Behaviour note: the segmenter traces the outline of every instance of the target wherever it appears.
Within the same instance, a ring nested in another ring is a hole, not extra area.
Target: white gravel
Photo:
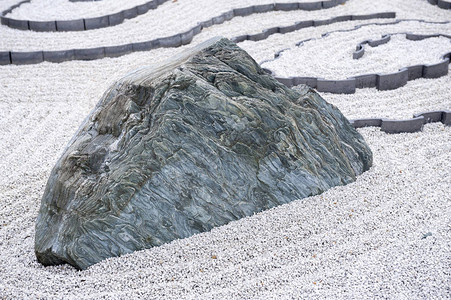
[[[23,51],[44,50],[63,50],[68,49],[118,45],[134,42],[146,41],[179,33],[196,26],[198,22],[204,21],[228,11],[234,7],[243,7],[259,3],[270,3],[274,1],[240,0],[227,1],[197,0],[196,5],[192,5],[192,0],[179,0],[175,2],[167,2],[158,9],[126,21],[116,26],[93,30],[78,32],[38,32],[17,30],[4,26],[0,26],[0,51],[7,50]],[[448,11],[429,4],[422,0],[408,0],[416,5],[409,4],[405,1],[396,1],[382,0],[375,3],[371,0],[349,0],[346,4],[328,9],[313,11],[295,11],[287,12],[279,11],[253,15],[251,19],[244,17],[237,17],[228,22],[207,29],[204,31],[230,32],[224,35],[228,37],[249,33],[255,33],[273,26],[288,25],[298,21],[316,19],[327,19],[336,16],[354,14],[366,14],[391,11],[397,12],[397,18],[418,18],[418,12],[422,9],[422,18],[431,21],[446,21],[450,19]],[[319,26],[317,30],[323,30]]]
[[[46,268],[37,263],[34,254],[34,223],[48,175],[65,145],[110,84],[130,70],[164,59],[183,49],[178,48],[136,53],[113,59],[19,66],[0,66],[0,299],[128,299],[132,298],[173,299],[444,299],[450,299],[451,231],[451,128],[438,123],[426,125],[421,133],[388,135],[375,128],[358,129],[374,152],[374,166],[354,183],[329,190],[321,195],[296,201],[189,238],[119,258],[109,259],[80,272],[66,265]],[[451,75],[436,79],[418,79],[395,91],[359,90],[354,95],[335,95],[324,93],[325,99],[338,106],[348,118],[382,117],[393,118],[409,118],[414,113],[430,110],[451,109]],[[341,15],[351,8],[357,13],[364,14],[374,11],[396,11],[398,16],[435,20],[451,20],[449,12],[428,4],[426,0],[351,0],[331,14]],[[366,21],[341,23],[303,30],[285,35],[277,34],[262,42],[244,42],[239,44],[260,61],[271,58],[274,51],[294,46],[295,42],[336,29],[351,28]],[[66,49],[91,38],[87,31],[71,41],[71,35],[47,34],[6,29],[2,25],[0,32],[2,48],[8,50],[34,45],[40,50],[53,44]],[[379,73],[396,61],[381,60],[377,52],[385,46],[387,57],[395,57],[401,52],[405,61],[434,59],[427,51],[440,46],[431,41],[407,42],[400,37],[383,46],[366,48],[367,52],[355,68],[365,68],[370,49],[376,51],[372,65]],[[231,32],[235,35],[280,25],[282,17],[265,14],[238,19],[207,29],[192,42],[197,43],[211,36]],[[338,40],[324,39],[323,47],[317,48],[317,55],[310,57],[295,57],[293,64],[319,68],[332,62],[315,60],[324,50],[328,54]],[[369,38],[376,38],[388,32],[358,30],[342,47],[352,52],[357,43]],[[285,15],[284,22],[293,23],[301,19],[329,18],[328,11]],[[212,1],[200,7],[197,0],[184,0],[184,5],[195,7],[190,11],[214,11],[224,2]],[[95,34],[114,41],[126,26],[115,26],[116,31],[94,30]],[[450,33],[449,27],[430,27],[412,23],[416,33],[440,30]],[[390,32],[406,31],[402,24],[390,26]],[[177,17],[173,22],[180,27],[187,25]],[[162,26],[152,34],[167,35]],[[404,51],[407,44],[411,51]],[[6,1],[0,1],[1,8]]]
[[[25,3],[11,12],[7,17],[24,20],[48,21],[55,20],[67,20],[85,18],[97,17],[118,12],[130,8],[149,2],[151,0],[108,0],[81,2],[72,2],[68,0],[33,0],[29,3]],[[259,4],[273,3],[273,0],[229,0],[225,1],[205,0],[197,0],[197,7],[211,7],[217,5],[222,8],[236,8],[249,6]],[[180,8],[184,8],[188,4],[191,8],[190,1],[182,0],[171,0],[167,3],[171,2]],[[297,2],[311,2],[311,0],[285,0],[284,3]]]
[[[384,35],[405,32],[410,32],[418,34],[430,34],[439,33],[446,34],[451,32],[451,23],[445,24],[427,24],[419,22],[403,22],[395,25],[379,25],[365,26],[355,30],[346,32],[335,32],[325,37],[305,42],[302,46],[292,47],[288,50],[283,52],[277,60],[262,64],[263,67],[271,69],[279,76],[283,77],[298,76],[319,77],[327,79],[344,79],[354,76],[367,74],[396,72],[401,68],[421,64],[433,64],[441,61],[444,54],[451,53],[451,39],[446,37],[430,38],[418,41],[407,40],[405,34],[393,35],[388,43],[374,47],[364,44],[365,54],[358,60],[352,58],[358,44],[365,40],[378,40]],[[294,60],[304,62],[301,64],[292,64]],[[309,59],[313,56],[317,59]]]

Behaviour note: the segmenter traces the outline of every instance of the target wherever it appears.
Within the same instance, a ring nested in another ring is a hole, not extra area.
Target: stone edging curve
[[[445,9],[451,9],[451,3],[450,1],[442,0],[427,0],[430,4],[435,5],[436,5],[440,8]]]
[[[120,24],[126,19],[131,19],[146,13],[150,10],[158,8],[162,4],[170,0],[155,0],[112,14],[98,17],[69,20],[41,21],[20,20],[4,17],[14,9],[25,3],[31,2],[31,0],[25,0],[17,4],[2,12],[0,19],[1,24],[15,29],[24,30],[29,30],[41,32],[68,31],[81,31],[108,27]],[[86,0],[76,0],[79,1],[88,1]],[[93,2],[98,0],[89,0]]]
[[[133,43],[122,45],[93,48],[50,51],[18,52],[12,51],[0,51],[0,65],[17,64],[15,65],[30,64],[37,64],[45,61],[58,63],[73,60],[92,60],[101,59],[105,57],[116,57],[139,51],[147,51],[164,47],[178,47],[190,43],[195,35],[199,34],[203,29],[226,21],[225,16],[220,15],[221,18],[215,17],[209,20],[200,23],[193,28],[183,33],[172,36],[157,39],[149,41]],[[376,18],[394,18],[396,13],[381,13],[377,14],[352,16],[346,16],[336,17],[328,20],[299,22],[294,25],[283,27],[274,27],[264,31],[255,35],[248,35],[232,38],[233,41],[244,40],[248,39],[253,40],[262,40],[275,33],[285,33],[312,26],[319,26],[336,22],[351,20],[362,20]]]
[[[0,18],[1,24],[13,28],[23,30],[42,31],[79,31],[103,28],[120,24],[126,19],[131,19],[139,15],[147,13],[149,10],[158,8],[162,4],[169,0],[154,0],[135,7],[112,14],[91,18],[61,21],[42,21],[18,20],[5,17],[5,15],[9,13],[14,9],[25,3],[32,1],[30,0],[25,0],[17,4],[2,12]],[[309,11],[330,8],[343,4],[349,0],[322,0],[324,1],[311,2],[275,3],[260,5],[256,5],[230,10],[210,20],[216,19],[216,21],[223,19],[220,23],[213,24],[220,24],[227,20],[229,20],[236,16],[247,16],[256,13],[260,13],[272,11],[283,11],[304,10]]]
[[[370,126],[380,127],[382,131],[392,134],[397,133],[408,133],[417,132],[422,130],[424,124],[428,123],[439,122],[443,123],[444,125],[451,126],[451,110],[446,110],[444,111],[434,111],[415,114],[412,119],[402,120],[397,120],[377,118],[371,119],[359,119],[349,120],[351,124],[355,128],[369,127]]]
[[[395,35],[402,34],[406,35],[406,39],[414,41],[423,40],[428,38],[441,37],[445,37],[451,40],[451,35],[439,34],[426,35],[422,34],[416,34],[405,32],[407,33],[394,33],[383,35],[381,39],[375,40],[366,40],[360,43],[356,46],[356,50],[353,54],[353,59],[359,59],[364,56],[365,50],[365,43],[372,47],[376,47],[387,43],[391,40],[391,36]],[[445,57],[450,54],[447,54],[442,57],[443,60],[447,59]]]
[[[437,64],[427,65],[418,65],[401,68],[396,72],[384,74],[368,74],[355,76],[342,80],[327,80],[322,78],[297,76],[293,77],[279,77],[276,73],[269,69],[265,68],[265,71],[271,74],[280,82],[289,87],[304,84],[316,89],[320,92],[327,92],[339,94],[350,94],[355,93],[356,89],[363,88],[376,88],[379,90],[391,90],[399,88],[405,85],[408,81],[420,78],[438,78],[448,74],[448,67],[451,57],[451,53],[448,53],[443,56],[443,60]],[[392,25],[407,21],[415,21],[432,24],[447,24],[451,22],[430,22],[422,20],[407,19],[405,20],[399,20],[388,23],[370,23],[356,26],[350,29],[333,31],[323,34],[322,39],[332,33],[354,31],[364,26],[379,25]],[[284,49],[275,53],[275,59],[264,61],[260,64],[275,60],[285,51],[290,49]],[[421,39],[425,35],[417,35],[409,33],[409,37],[413,39]],[[312,40],[312,38],[296,43],[296,46],[300,46],[305,42]]]

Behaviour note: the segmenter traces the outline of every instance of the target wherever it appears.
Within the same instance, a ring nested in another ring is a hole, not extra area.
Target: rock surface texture
[[[348,184],[372,165],[372,153],[360,135],[337,109],[323,100],[315,91],[306,87],[300,92],[289,89],[264,72],[249,55],[227,39],[215,38],[177,56],[165,63],[133,72],[111,86],[75,135],[52,171],[45,190],[36,224],[35,252],[38,259],[44,265],[68,263],[82,270],[104,259],[159,245],[205,231],[263,210],[301,198],[320,193],[334,186]]]

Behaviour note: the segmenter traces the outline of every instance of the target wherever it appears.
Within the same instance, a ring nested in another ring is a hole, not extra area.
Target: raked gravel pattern
[[[16,30],[5,26],[0,26],[0,51],[18,51],[61,50],[120,45],[135,42],[141,42],[172,35],[186,31],[204,21],[230,10],[233,6],[244,7],[261,2],[256,0],[248,0],[244,2],[240,0],[227,1],[197,0],[196,5],[192,5],[192,0],[179,0],[175,2],[166,2],[156,9],[117,25],[96,30],[63,32],[40,32]],[[433,21],[450,21],[449,12],[420,0],[401,1],[380,0],[375,3],[373,0],[350,0],[344,4],[328,9],[323,9],[315,11],[276,11],[260,14],[255,14],[250,17],[237,17],[220,25],[216,25],[203,31],[211,31],[226,32],[232,28],[239,29],[238,35],[249,33],[257,33],[264,29],[275,26],[291,25],[298,21],[327,19],[337,16],[354,14],[366,14],[395,11],[398,18],[417,18],[419,11],[422,11],[422,19]],[[226,34],[225,36],[230,38],[236,35]],[[265,0],[264,4],[274,2]],[[415,5],[409,4],[414,1]]]
[[[34,0],[30,3],[25,3],[7,15],[7,17],[24,20],[48,21],[55,20],[66,20],[95,17],[111,14],[130,8],[149,2],[151,0],[130,0],[124,1],[112,0],[108,0],[81,2],[72,2],[68,0]],[[271,0],[231,0],[218,2],[213,0],[197,0],[197,8],[211,5],[218,5],[223,8],[227,9],[243,7],[259,4],[275,3]],[[191,1],[181,0],[169,0],[167,5],[175,6],[179,9],[185,9],[187,6],[192,7]],[[312,2],[312,0],[284,0],[283,3],[300,2]]]
[[[405,34],[395,34],[403,32],[411,32],[417,34],[451,33],[451,23],[443,24],[431,24],[413,21],[390,25],[377,25],[365,26],[352,31],[342,32],[335,32],[325,37],[305,42],[300,46],[291,48],[283,53],[275,60],[261,65],[271,70],[281,77],[292,77],[296,76],[317,77],[333,80],[340,80],[359,75],[379,73],[393,73],[404,67],[418,65],[434,64],[442,61],[444,55],[451,52],[451,38],[443,37],[428,38],[418,41],[407,40]],[[359,43],[365,40],[377,40],[387,34],[394,34],[388,43],[374,47],[365,44],[365,53],[361,59],[353,59],[353,53]],[[302,64],[292,64],[294,60],[302,61]],[[309,59],[314,56],[318,59],[313,60]]]
[[[79,125],[111,83],[133,69],[162,60],[182,50],[182,48],[167,48],[93,61],[74,61],[58,64],[46,63],[18,66],[0,66],[0,299],[128,299],[132,298],[155,299],[430,299],[450,299],[451,231],[451,128],[440,123],[428,124],[418,133],[389,135],[376,128],[359,129],[372,149],[374,156],[374,166],[350,185],[334,188],[318,196],[302,199],[186,239],[176,241],[159,247],[104,261],[82,272],[65,265],[46,268],[37,263],[34,254],[34,225],[42,194],[51,169]],[[351,95],[322,94],[324,98],[334,104],[349,118],[383,117],[390,118],[409,118],[422,111],[451,109],[451,74],[437,79],[421,79],[408,82],[406,86],[392,91],[362,89]],[[337,15],[346,14],[344,9],[360,14],[394,10],[399,18],[408,17],[433,21],[451,20],[450,13],[422,0],[382,0],[378,1],[350,0]],[[332,30],[351,28],[366,21],[354,21],[307,29],[284,35],[277,34],[259,42],[247,41],[239,44],[259,61],[271,59],[275,52],[294,45],[299,40],[315,37]],[[10,50],[13,45],[34,45],[39,49],[55,39],[63,49],[91,37],[80,33],[77,41],[70,41],[70,34],[61,40],[58,33],[25,33],[2,26],[0,30],[0,43]],[[232,36],[279,25],[282,19],[264,14],[241,18],[205,30],[193,40],[194,45],[214,35],[232,32]],[[402,37],[387,44],[386,57],[395,57],[402,51],[406,62],[431,48],[432,42],[427,40],[423,43],[409,42],[410,51],[405,51]],[[296,57],[292,64],[318,66],[329,63],[316,58],[335,46],[325,42],[307,62]],[[286,17],[287,25],[302,19],[328,18],[329,9],[317,15],[300,12]],[[355,31],[357,43],[387,33]],[[113,41],[123,24],[109,34],[102,29],[91,31]],[[377,59],[372,62],[378,73],[389,65],[386,60]],[[213,11],[225,1],[214,1],[201,9]],[[349,60],[356,43],[350,39],[343,45],[349,52]],[[392,26],[393,32],[405,31],[402,24]],[[355,63],[364,65],[367,54]],[[153,34],[168,35],[161,28]],[[418,25],[418,30],[429,30],[427,26]],[[198,2],[185,0],[186,5]],[[400,46],[389,49],[390,44]]]

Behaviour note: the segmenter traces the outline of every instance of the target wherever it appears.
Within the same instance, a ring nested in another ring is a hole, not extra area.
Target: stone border
[[[112,14],[93,18],[83,19],[56,21],[44,21],[18,20],[5,17],[5,15],[9,13],[14,9],[25,3],[28,3],[32,0],[25,0],[17,4],[2,12],[0,18],[1,24],[15,29],[37,31],[41,32],[50,31],[79,31],[103,28],[120,24],[126,19],[131,19],[139,15],[147,13],[149,10],[158,8],[162,4],[170,0],[154,0],[135,7]],[[261,13],[273,11],[286,11],[301,10],[310,11],[331,8],[343,4],[349,0],[322,0],[324,1],[312,2],[274,3],[262,5],[257,5],[234,9],[226,12],[203,23],[207,24],[212,23],[208,27],[214,24],[220,24],[237,16],[247,16],[256,13]],[[80,0],[83,1],[98,1],[96,0]]]
[[[305,21],[297,22],[295,24],[282,27],[274,27],[264,30],[260,33],[255,34],[251,35],[243,35],[232,38],[232,42],[233,41],[237,43],[242,42],[247,40],[252,41],[258,41],[263,40],[267,38],[271,35],[278,33],[283,34],[299,30],[305,28],[311,27],[315,27],[332,24],[340,22],[359,20],[379,19],[392,18],[396,18],[396,13],[392,12],[385,12],[383,13],[379,13],[364,15],[347,15],[334,17],[329,19],[321,20],[309,20]]]
[[[436,5],[440,8],[445,9],[451,9],[451,3],[450,1],[442,0],[427,0],[430,4],[435,5]]]
[[[117,57],[139,51],[148,51],[154,49],[165,47],[177,47],[188,44],[192,41],[193,37],[201,32],[204,28],[223,23],[226,19],[221,16],[221,18],[215,17],[204,22],[200,23],[190,30],[180,34],[148,41],[134,43],[122,45],[101,47],[95,48],[48,51],[21,52],[7,51],[0,52],[0,65],[17,64],[15,65],[30,64],[37,64],[45,61],[57,63],[74,60],[91,60],[100,59],[106,57]],[[259,40],[266,38],[272,34],[283,32],[284,33],[297,30],[298,26],[288,26],[286,27],[276,27],[263,31],[263,35],[260,33],[256,35],[245,35],[245,39],[252,39],[257,40],[256,36],[260,34]],[[394,18],[396,13],[381,13],[368,15],[335,17],[335,22],[341,22],[338,20],[361,19],[381,18],[384,16],[387,18]],[[321,26],[324,21],[305,21],[312,26]],[[241,37],[231,38],[234,40],[241,39]],[[233,14],[229,14],[229,19],[233,18]],[[301,28],[305,28],[304,24]]]
[[[126,19],[131,19],[146,13],[150,10],[158,8],[162,4],[170,0],[155,0],[112,14],[98,17],[69,20],[41,21],[25,20],[20,20],[4,17],[14,9],[25,3],[31,2],[31,0],[25,0],[17,4],[2,12],[0,16],[0,23],[11,28],[22,30],[29,30],[41,32],[66,31],[81,31],[108,27],[120,24]],[[75,0],[78,1],[101,1],[99,0]]]
[[[355,76],[342,80],[326,80],[322,78],[297,76],[293,77],[279,77],[276,73],[266,68],[265,71],[271,74],[280,82],[289,87],[304,84],[316,89],[320,92],[327,92],[339,94],[352,94],[359,88],[376,88],[379,90],[391,90],[399,88],[405,85],[407,81],[422,78],[436,78],[444,76],[448,74],[448,67],[451,57],[451,53],[448,53],[443,56],[443,60],[437,64],[409,66],[400,69],[396,72],[385,74],[368,74]],[[447,24],[451,22],[431,22],[420,20],[407,19],[405,20],[399,20],[388,23],[370,23],[356,26],[350,29],[333,31],[323,34],[321,39],[335,32],[346,32],[353,31],[365,26],[378,25],[392,25],[407,21],[416,21],[431,24]],[[427,38],[433,36],[439,36],[451,37],[447,35],[438,34],[430,35],[418,35],[410,33],[406,33],[407,39],[416,40]],[[274,54],[274,59],[261,62],[261,64],[278,59],[283,52],[291,49],[283,49]],[[389,40],[385,35],[381,40],[371,41],[374,45],[381,44]],[[308,39],[296,43],[296,46],[301,46],[306,42],[313,39]]]
[[[376,47],[380,45],[388,43],[391,39],[391,36],[401,34],[405,34],[407,40],[411,40],[416,41],[423,40],[428,38],[441,37],[445,37],[451,40],[451,35],[439,34],[426,35],[422,34],[416,34],[405,32],[407,33],[394,33],[383,35],[381,39],[375,40],[366,40],[360,43],[356,46],[356,51],[354,51],[353,55],[353,59],[359,59],[364,56],[365,50],[365,45],[367,44],[372,47]],[[444,60],[448,54],[447,54],[442,57],[443,61]]]
[[[379,127],[382,129],[380,130],[390,134],[399,133],[409,133],[421,131],[423,127],[423,125],[427,123],[440,122],[447,126],[451,126],[451,111],[447,110],[443,111],[434,111],[415,114],[412,119],[402,120],[394,120],[377,118],[373,119],[360,119],[350,120],[351,125],[355,128],[360,128],[372,126]]]

